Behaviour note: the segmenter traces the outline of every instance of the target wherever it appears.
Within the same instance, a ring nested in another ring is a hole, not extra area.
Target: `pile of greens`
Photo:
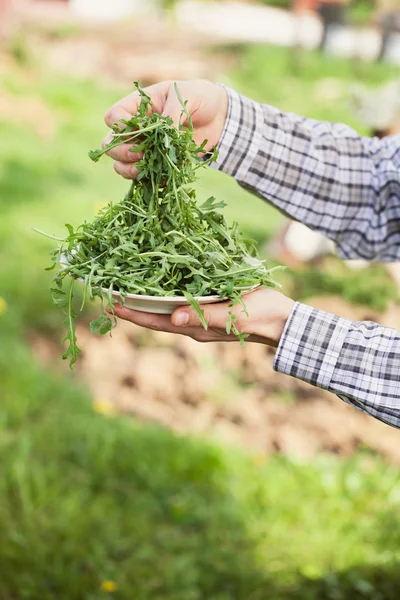
[[[53,281],[52,295],[54,303],[64,311],[67,333],[63,342],[70,342],[64,356],[73,366],[79,352],[75,330],[74,287],[77,278],[84,282],[84,294],[80,309],[82,310],[87,298],[101,298],[101,316],[91,323],[91,331],[104,335],[115,326],[112,292],[119,291],[122,304],[127,293],[157,296],[184,296],[199,315],[203,326],[207,327],[203,312],[195,296],[217,295],[231,301],[227,331],[236,334],[242,343],[245,337],[236,327],[232,307],[239,303],[245,308],[240,292],[258,285],[272,287],[276,286],[272,273],[258,257],[256,249],[252,242],[242,237],[235,222],[230,228],[223,215],[215,210],[226,205],[211,197],[200,206],[196,202],[195,190],[190,186],[196,179],[197,170],[217,158],[215,152],[205,157],[206,140],[200,147],[194,142],[192,121],[175,85],[187,126],[176,127],[171,118],[153,111],[150,98],[135,82],[141,100],[137,114],[127,121],[113,127],[113,139],[106,148],[88,153],[91,159],[97,161],[108,150],[123,143],[133,144],[132,152],[143,152],[143,157],[137,164],[139,175],[132,183],[124,199],[117,203],[110,202],[91,223],[85,222],[75,229],[67,224],[68,235],[52,253],[53,264],[48,270],[59,267]],[[111,309],[111,316],[105,310],[105,304]]]

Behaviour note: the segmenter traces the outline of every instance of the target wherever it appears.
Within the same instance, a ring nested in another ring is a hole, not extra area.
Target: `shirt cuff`
[[[211,164],[211,166],[228,174],[239,180],[243,180],[256,157],[262,142],[262,135],[264,119],[262,105],[244,96],[229,88],[223,86],[228,94],[228,113],[220,140],[217,146],[218,154],[217,162]]]
[[[353,322],[349,320],[296,302],[287,322],[276,353],[273,366],[276,371],[292,376],[324,389],[329,389],[332,378],[346,337]]]

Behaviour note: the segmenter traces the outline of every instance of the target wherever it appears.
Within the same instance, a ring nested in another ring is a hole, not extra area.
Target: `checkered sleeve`
[[[346,125],[321,122],[281,112],[273,107],[255,102],[228,88],[229,106],[225,127],[218,146],[219,157],[215,167],[235,177],[239,183],[273,204],[290,217],[303,223],[334,241],[342,258],[360,258],[385,262],[400,261],[400,135],[379,139],[361,137]]]
[[[400,333],[372,322],[354,322],[296,302],[288,320],[277,350],[273,366],[277,371],[300,379],[336,394],[343,400],[361,410],[390,425],[400,428]]]

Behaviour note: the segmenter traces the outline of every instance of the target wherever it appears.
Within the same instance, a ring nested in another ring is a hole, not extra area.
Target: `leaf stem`
[[[45,237],[56,241],[63,242],[65,241],[65,239],[57,237],[53,235],[47,233],[34,227],[33,226],[32,230],[41,235]]]

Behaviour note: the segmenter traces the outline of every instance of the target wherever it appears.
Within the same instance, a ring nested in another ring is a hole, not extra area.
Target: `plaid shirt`
[[[235,177],[240,184],[269,201],[287,215],[322,233],[335,242],[339,255],[345,259],[359,258],[384,262],[400,261],[400,136],[393,136],[380,140],[360,137],[355,131],[345,125],[320,122],[281,112],[272,107],[254,102],[228,89],[229,112],[219,146],[219,157],[215,167]],[[288,320],[275,357],[274,368],[278,371],[290,375],[337,394],[341,399],[391,425],[400,427],[400,333],[372,322],[355,322],[297,303]]]

